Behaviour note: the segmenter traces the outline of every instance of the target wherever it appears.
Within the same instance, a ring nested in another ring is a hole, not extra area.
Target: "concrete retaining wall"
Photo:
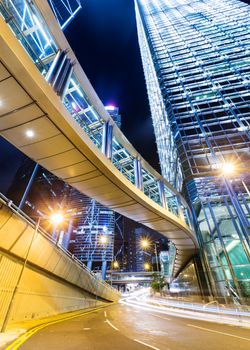
[[[27,319],[44,317],[50,315],[95,306],[97,302],[96,299],[99,299],[98,303],[118,300],[119,294],[104,283],[98,280],[85,268],[76,261],[41,232],[39,232],[35,237],[28,255],[27,264],[24,269],[11,314],[11,321],[19,321]],[[3,202],[0,208],[0,321],[4,319],[12,296],[22,270],[34,232],[34,226],[22,216],[15,212],[14,208],[10,208]]]

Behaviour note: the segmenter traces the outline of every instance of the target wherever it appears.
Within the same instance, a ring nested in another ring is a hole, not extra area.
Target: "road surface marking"
[[[105,310],[104,312],[104,316],[107,317],[107,314]]]
[[[107,319],[105,322],[109,324],[111,327],[117,331],[118,331],[120,330],[116,327]]]
[[[245,340],[250,341],[250,338],[246,338],[239,336],[231,334],[218,331],[205,328],[197,326],[190,324],[186,324],[190,327],[196,328],[199,329],[206,331],[220,334],[228,336],[237,338]]]
[[[159,315],[149,314],[155,317],[157,317],[164,320],[169,320],[170,322],[171,319],[165,317],[157,316]]]
[[[160,349],[150,345],[146,343],[136,339],[133,340],[135,341],[146,346],[155,350],[160,350]]]
[[[48,322],[49,323],[42,324],[28,331],[19,337],[10,344],[5,350],[16,350],[32,336],[37,332],[42,329],[51,325],[59,323],[76,318],[77,318],[93,313],[102,309],[103,309],[103,306],[93,310],[81,313],[76,315],[68,316],[64,318],[61,318],[61,319]]]

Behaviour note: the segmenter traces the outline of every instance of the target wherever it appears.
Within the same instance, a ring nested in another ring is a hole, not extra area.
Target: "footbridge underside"
[[[106,206],[131,219],[155,230],[167,237],[174,243],[177,250],[174,267],[174,275],[176,275],[184,265],[195,253],[197,249],[197,242],[192,228],[191,219],[188,223],[182,215],[177,215],[147,196],[143,190],[130,181],[92,141],[82,127],[72,116],[62,103],[62,99],[39,71],[4,19],[0,15],[0,134],[22,152],[48,170],[81,192],[86,194]],[[83,85],[91,105],[102,115],[104,121],[112,122],[90,84],[75,57],[73,55],[75,71]],[[54,35],[58,31],[58,44],[63,49],[71,50],[66,40],[56,27],[56,23],[48,11],[47,16],[51,23]],[[131,153],[136,152],[131,145],[117,127],[113,124],[113,133],[127,148]],[[143,168],[148,168],[157,180],[167,183],[142,159]],[[169,185],[167,185],[179,200],[179,206],[188,209],[183,198]],[[32,130],[32,138],[28,131]],[[137,159],[142,158],[137,153]]]

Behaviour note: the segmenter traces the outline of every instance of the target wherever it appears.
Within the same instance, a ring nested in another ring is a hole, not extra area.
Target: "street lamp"
[[[150,270],[150,264],[149,263],[145,263],[144,265],[144,269],[147,271]]]
[[[118,269],[119,268],[119,264],[118,261],[114,261],[113,263],[113,267],[114,269]]]
[[[142,240],[141,238],[140,246],[141,244],[141,248],[146,249],[150,247],[150,243],[151,243],[147,238],[143,238]]]
[[[157,272],[159,272],[158,256],[157,251],[156,242],[152,242],[148,239],[146,238],[142,238],[140,242],[140,244],[141,248],[145,250],[150,248],[153,243],[154,247],[154,251],[156,259],[156,262]]]
[[[118,261],[114,261],[112,265],[113,268],[110,272],[110,281],[111,283],[110,284],[112,288],[113,280],[113,269],[114,269],[118,269],[119,268],[119,264]]]
[[[64,218],[64,216],[59,212],[54,212],[56,213],[52,213],[50,217],[51,224],[52,222],[55,225],[57,225],[63,222]]]
[[[5,332],[13,308],[15,299],[22,280],[23,275],[29,256],[33,243],[37,235],[40,225],[41,220],[48,219],[52,224],[57,225],[63,222],[64,218],[62,214],[60,213],[55,213],[57,212],[53,213],[49,216],[42,216],[44,217],[39,216],[35,226],[28,248],[23,265],[16,283],[8,308],[1,328],[1,332]]]
[[[233,163],[229,162],[228,163],[224,163],[221,167],[222,173],[226,178],[231,176],[232,175],[236,173],[236,167]],[[250,198],[250,192],[244,180],[240,179],[242,184],[248,195]]]
[[[224,163],[221,168],[222,172],[224,176],[228,176],[232,175],[235,171],[235,165],[232,163]]]
[[[100,242],[101,244],[105,244],[108,243],[108,237],[105,235],[101,235],[100,238]]]

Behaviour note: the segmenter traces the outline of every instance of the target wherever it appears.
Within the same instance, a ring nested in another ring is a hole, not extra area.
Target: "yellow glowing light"
[[[106,244],[108,241],[108,237],[104,235],[100,236],[100,243],[102,244]]]
[[[145,249],[149,247],[150,245],[150,241],[147,239],[142,239],[140,243],[141,247],[141,248]]]
[[[145,263],[144,265],[144,269],[147,270],[151,269],[150,268],[150,264],[149,263]]]
[[[222,171],[225,176],[233,174],[235,172],[235,168],[234,164],[230,163],[226,163],[222,165]]]
[[[54,213],[50,216],[50,220],[53,224],[57,225],[63,222],[64,218],[62,214],[60,213]]]
[[[119,268],[119,263],[116,261],[114,261],[113,266],[115,268]]]

